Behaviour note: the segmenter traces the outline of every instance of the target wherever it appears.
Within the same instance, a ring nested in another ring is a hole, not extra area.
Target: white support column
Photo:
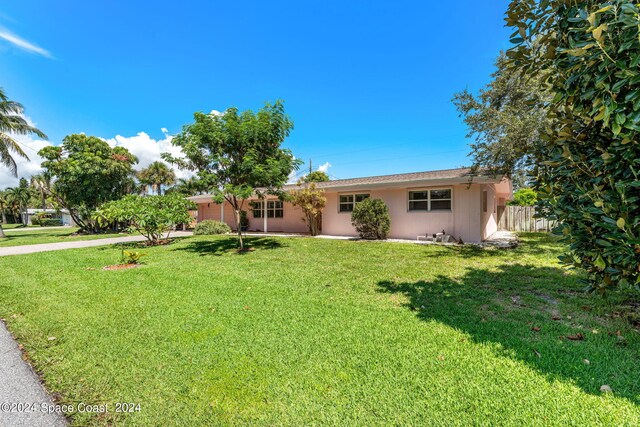
[[[266,233],[268,231],[267,222],[267,202],[266,197],[263,201],[263,226],[264,230],[262,230]]]
[[[221,208],[221,222],[224,222],[224,201],[223,201],[220,206]]]

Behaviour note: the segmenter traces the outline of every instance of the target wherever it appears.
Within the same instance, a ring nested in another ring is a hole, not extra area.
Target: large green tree
[[[176,182],[176,177],[174,171],[161,161],[153,161],[148,167],[141,170],[136,174],[140,183],[151,188],[157,195],[162,195],[162,187],[172,185]]]
[[[95,219],[94,212],[100,205],[108,201],[120,199],[134,188],[133,178],[134,174],[133,166],[137,161],[136,157],[123,147],[111,147],[103,140],[97,137],[80,134],[65,136],[62,145],[47,147],[39,151],[39,155],[46,160],[42,164],[46,174],[52,178],[51,192],[58,204],[68,210],[76,223],[85,231],[94,232],[99,231],[102,227]]]
[[[2,88],[0,88],[0,164],[8,168],[13,176],[17,176],[17,166],[13,154],[28,159],[27,154],[23,151],[18,142],[14,139],[16,135],[35,135],[46,140],[47,136],[43,132],[28,123],[23,114],[24,108],[20,103],[10,100]],[[0,223],[0,238],[4,238],[5,234]]]
[[[640,12],[637,5],[627,0],[590,1],[540,0],[517,1],[513,0],[507,13],[507,24],[515,29],[511,41],[517,45],[506,54],[516,69],[550,87],[554,97],[546,107],[551,124],[548,128],[541,149],[541,160],[536,169],[536,186],[543,214],[561,220],[561,230],[570,246],[570,253],[562,259],[565,263],[586,270],[591,290],[603,292],[616,286],[638,286],[640,281]]]
[[[517,187],[526,185],[527,173],[536,162],[537,150],[541,143],[542,135],[549,122],[545,105],[551,98],[550,91],[542,85],[538,77],[525,75],[512,67],[504,54],[500,54],[496,62],[496,70],[492,75],[492,81],[476,95],[467,90],[455,94],[453,101],[468,128],[468,137],[475,140],[470,144],[473,167],[483,169],[498,175],[506,175],[512,177]]]
[[[172,144],[181,148],[184,158],[176,158],[164,152],[163,158],[185,169],[194,171],[206,187],[211,189],[214,201],[220,203],[227,201],[234,209],[240,250],[245,249],[240,224],[241,212],[247,199],[253,195],[264,196],[268,194],[282,195],[282,187],[286,182],[291,171],[298,168],[302,162],[295,159],[290,150],[282,148],[282,144],[293,127],[293,123],[285,113],[283,101],[278,101],[273,104],[268,103],[261,109],[256,112],[249,110],[240,113],[236,108],[230,108],[222,114],[207,114],[198,112],[194,114],[194,123],[184,126],[182,132],[172,140]]]

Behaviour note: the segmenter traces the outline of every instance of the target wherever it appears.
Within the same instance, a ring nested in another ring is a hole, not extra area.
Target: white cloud
[[[318,167],[318,171],[325,172],[326,174],[328,170],[332,165],[328,162],[326,162]]]
[[[176,157],[182,157],[181,149],[172,145],[171,141],[174,137],[166,132],[166,128],[162,128],[165,138],[157,141],[144,132],[139,132],[136,136],[126,137],[118,135],[110,139],[105,139],[111,147],[120,146],[127,149],[138,158],[139,163],[134,167],[139,170],[147,166],[154,161],[162,161],[161,157],[161,153],[167,152]],[[181,178],[185,179],[193,176],[192,172],[181,170],[175,167],[168,165],[174,169],[177,178]]]
[[[10,32],[7,29],[0,27],[0,38],[25,51],[34,54],[40,55],[49,58],[53,58],[50,52]]]
[[[170,143],[173,137],[167,133],[163,127],[164,139],[156,140],[144,132],[140,132],[136,136],[126,137],[118,135],[112,139],[104,139],[111,147],[120,146],[126,148],[139,159],[139,163],[133,167],[138,170],[147,166],[154,161],[162,161],[160,154],[164,152],[168,152],[177,157],[182,157],[182,153],[179,147],[175,147]],[[29,160],[13,155],[17,165],[18,177],[29,179],[32,175],[39,174],[42,170],[40,166],[43,160],[36,153],[43,148],[53,144],[49,142],[27,136],[18,135],[13,138],[19,143],[28,156]],[[0,189],[18,185],[19,179],[12,176],[7,168],[0,166]],[[193,172],[181,170],[169,164],[174,169],[177,178],[188,178],[192,176]],[[32,125],[36,125],[26,116],[27,121]]]
[[[208,114],[212,115],[217,116],[222,116],[223,114],[223,113],[219,111],[214,109],[215,110],[213,110]]]
[[[167,136],[168,134],[168,129],[164,127],[162,129],[161,127],[161,132]]]

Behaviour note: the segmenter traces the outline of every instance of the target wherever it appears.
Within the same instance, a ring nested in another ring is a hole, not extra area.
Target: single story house
[[[481,242],[497,231],[498,220],[497,216],[498,208],[512,198],[512,182],[507,178],[472,173],[470,168],[453,169],[336,180],[316,184],[318,188],[324,189],[327,201],[322,216],[322,235],[358,236],[351,222],[351,213],[355,204],[367,198],[380,198],[388,205],[391,221],[389,238],[411,239],[442,232],[467,242]],[[270,195],[264,201],[257,198],[250,199],[244,208],[248,213],[250,231],[296,233],[308,232],[301,209]],[[231,205],[227,202],[220,204],[213,202],[211,195],[201,195],[188,198],[198,204],[198,221],[209,219],[222,221],[236,230],[235,217]],[[285,185],[285,190],[297,189],[298,185]]]
[[[27,209],[25,213],[22,214],[23,218],[23,223],[26,223],[28,225],[33,225],[32,220],[36,215],[41,214],[47,214],[48,217],[52,219],[56,219],[60,220],[61,225],[68,226],[76,226],[75,222],[72,218],[68,210],[64,209],[59,210],[51,209]]]

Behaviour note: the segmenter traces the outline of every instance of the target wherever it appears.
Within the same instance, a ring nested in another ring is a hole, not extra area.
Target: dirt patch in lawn
[[[112,265],[103,267],[103,270],[107,271],[120,270],[130,269],[137,268],[141,266],[140,264],[120,264],[116,265]]]

